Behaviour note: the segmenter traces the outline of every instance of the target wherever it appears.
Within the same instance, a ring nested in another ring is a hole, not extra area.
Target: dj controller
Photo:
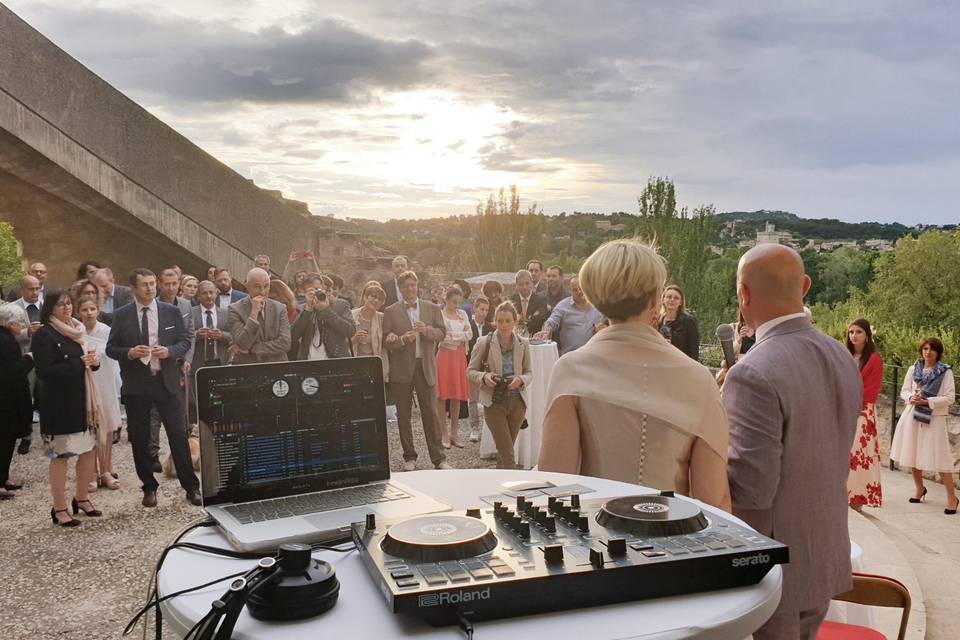
[[[521,496],[514,503],[494,502],[493,508],[470,508],[463,514],[440,513],[379,524],[371,514],[365,522],[352,524],[352,536],[367,568],[392,611],[417,616],[436,625],[453,624],[461,618],[483,620],[757,584],[775,564],[788,563],[788,547],[721,516],[705,513],[694,502],[665,493],[583,501],[579,495],[563,498],[550,497],[543,507]]]

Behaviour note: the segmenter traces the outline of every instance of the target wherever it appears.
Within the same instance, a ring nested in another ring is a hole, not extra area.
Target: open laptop
[[[244,551],[273,550],[283,543],[328,541],[348,536],[350,523],[364,520],[368,512],[387,519],[448,510],[449,506],[390,478],[384,386],[381,361],[376,357],[352,358],[209,367],[197,370],[196,385],[201,451],[201,489],[205,511],[216,520],[234,547]]]

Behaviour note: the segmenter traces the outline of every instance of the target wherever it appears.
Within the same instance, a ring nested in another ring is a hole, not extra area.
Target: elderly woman
[[[17,304],[0,304],[0,501],[14,497],[12,492],[23,487],[9,481],[9,472],[15,445],[17,439],[29,437],[32,430],[32,401],[28,376],[33,367],[32,357],[28,354],[22,354],[17,338],[30,324],[26,311]]]
[[[708,370],[676,349],[652,327],[660,306],[660,293],[667,277],[664,262],[653,248],[634,240],[621,239],[604,244],[587,259],[580,271],[580,281],[584,294],[610,321],[610,326],[596,334],[586,345],[561,357],[553,371],[548,391],[539,462],[540,469],[601,477],[679,492],[729,511],[730,499],[727,477],[728,422],[715,381]]]
[[[76,490],[72,505],[74,514],[82,512],[91,518],[102,515],[88,500],[88,483],[94,479],[94,452],[95,438],[88,425],[96,423],[99,407],[96,394],[87,392],[91,370],[99,368],[100,364],[96,353],[84,353],[84,329],[82,324],[72,317],[73,305],[66,291],[52,290],[45,297],[41,313],[42,328],[33,335],[31,346],[40,386],[40,412],[41,432],[50,462],[49,473],[53,504],[50,515],[54,524],[67,527],[77,527],[81,522],[71,517],[67,507],[66,497],[67,461],[70,457],[77,457]]]
[[[922,471],[939,472],[946,491],[947,503],[944,513],[948,515],[956,515],[958,502],[953,483],[953,471],[954,463],[949,443],[946,418],[949,408],[955,401],[955,382],[951,367],[941,362],[944,351],[943,343],[937,338],[927,337],[922,340],[918,349],[920,357],[907,371],[900,394],[907,407],[899,419],[891,447],[890,458],[905,467],[911,467],[916,492],[908,501],[917,504],[925,499],[927,490],[923,483]]]
[[[388,382],[388,374],[389,370],[387,354],[383,349],[383,314],[380,310],[384,305],[386,298],[386,294],[378,281],[372,281],[367,283],[361,293],[360,299],[363,306],[350,311],[356,326],[356,332],[351,339],[355,356],[376,356],[381,358],[383,366],[384,382]]]
[[[493,318],[495,331],[478,340],[471,355],[468,372],[469,379],[479,387],[479,401],[484,407],[484,417],[496,444],[499,468],[516,469],[514,446],[525,415],[527,404],[527,390],[532,380],[532,373],[529,342],[516,333],[517,321],[517,311],[511,302],[507,301],[498,305]]]

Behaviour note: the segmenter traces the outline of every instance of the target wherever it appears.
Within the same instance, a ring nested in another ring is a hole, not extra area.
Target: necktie
[[[529,298],[525,299],[521,298],[522,304],[521,318],[526,318],[527,314],[528,304]]]
[[[143,307],[142,312],[142,316],[140,325],[141,333],[141,344],[145,345],[149,345],[149,329],[148,318],[147,314],[149,309],[148,307]]]
[[[40,316],[39,311],[36,305],[31,303],[27,305],[26,309],[28,317],[31,323],[38,321]]]
[[[211,310],[206,310],[206,327],[208,328],[212,328],[214,327],[212,318],[212,314]]]

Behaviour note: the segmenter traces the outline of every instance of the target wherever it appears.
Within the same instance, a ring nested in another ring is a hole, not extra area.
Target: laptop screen
[[[204,505],[252,501],[357,485],[390,478],[382,363],[376,356],[340,359],[207,367],[197,371],[196,392],[201,448],[201,482]]]

